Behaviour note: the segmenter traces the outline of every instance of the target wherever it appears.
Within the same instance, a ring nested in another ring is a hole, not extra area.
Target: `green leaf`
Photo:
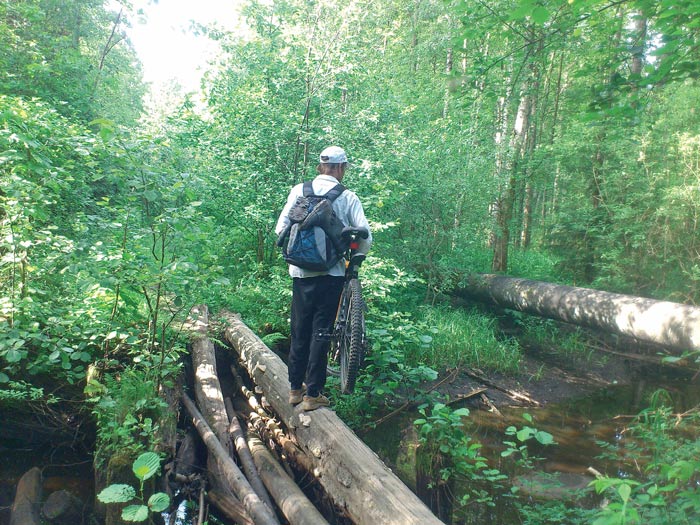
[[[553,436],[549,433],[544,431],[537,431],[534,436],[536,440],[540,443],[544,445],[550,445],[555,443]]]
[[[167,509],[170,504],[170,499],[168,495],[160,492],[153,494],[148,501],[148,506],[152,511],[157,512],[161,512]]]
[[[542,25],[548,21],[550,17],[549,11],[545,7],[539,6],[532,11],[531,16],[533,21],[537,24]]]
[[[97,496],[98,500],[104,503],[124,503],[133,499],[136,494],[134,488],[129,485],[123,484],[113,484],[102,490]]]
[[[0,372],[0,383],[5,383],[9,382],[10,379],[8,375],[4,373]]]
[[[157,473],[160,467],[160,458],[157,453],[147,452],[140,455],[135,461],[132,468],[134,473],[138,479],[143,481],[148,479]]]
[[[618,493],[624,502],[628,501],[631,494],[631,488],[628,484],[623,484],[618,487]]]
[[[517,432],[516,436],[519,441],[524,442],[528,440],[532,435],[532,429],[525,427]]]
[[[6,359],[8,363],[15,363],[20,361],[23,357],[23,352],[21,352],[13,348],[10,348],[5,355],[5,359]]]
[[[121,518],[125,521],[138,522],[147,521],[149,513],[149,508],[144,505],[129,505],[122,510]]]

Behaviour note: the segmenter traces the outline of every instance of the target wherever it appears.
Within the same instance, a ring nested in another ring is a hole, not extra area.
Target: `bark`
[[[255,464],[267,488],[290,525],[327,525],[327,522],[292,479],[277,462],[270,453],[260,439],[253,436],[248,436],[248,446],[252,453]]]
[[[221,475],[241,501],[245,509],[257,525],[279,525],[278,521],[267,507],[254,491],[240,470],[230,457],[228,452],[222,445],[206,422],[194,403],[187,395],[183,393],[182,398],[183,404],[192,418],[193,422],[209,451],[216,459],[221,471]]]
[[[234,409],[230,398],[225,398],[225,404],[230,422],[229,429],[229,433],[244,472],[251,485],[260,498],[267,504],[270,509],[275,508],[257,470],[244,433]]]
[[[300,446],[312,459],[319,482],[336,506],[343,511],[357,524],[408,525],[412,524],[435,525],[442,523],[432,514],[426,505],[397,478],[361,440],[329,409],[323,408],[310,412],[304,412],[288,403],[289,386],[286,366],[240,319],[232,314],[224,314],[226,324],[225,337],[233,346],[253,379],[262,389],[268,402],[285,424]]]
[[[197,403],[208,424],[214,431],[218,439],[226,446],[228,442],[228,428],[229,424],[220,383],[217,374],[214,345],[207,336],[208,324],[208,310],[204,304],[193,308],[193,313],[199,316],[195,324],[196,335],[192,343],[192,358],[195,371],[195,395]]]
[[[256,525],[240,503],[224,495],[216,490],[209,490],[206,494],[207,500],[223,514],[237,524],[242,525]]]
[[[42,515],[50,522],[61,525],[75,525],[82,523],[83,509],[83,502],[78,498],[66,490],[59,490],[50,494],[42,508]]]
[[[38,467],[33,467],[24,474],[20,479],[17,485],[16,493],[11,512],[10,525],[40,525],[40,508],[42,496],[42,487],[43,481],[41,471]]]
[[[455,294],[492,302],[505,307],[592,328],[596,328],[677,349],[688,350],[700,350],[700,307],[601,291],[496,275],[471,275],[467,287],[455,291]]]

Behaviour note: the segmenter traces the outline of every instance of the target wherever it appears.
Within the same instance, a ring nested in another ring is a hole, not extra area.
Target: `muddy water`
[[[15,440],[0,441],[0,525],[6,525],[10,523],[10,508],[13,502],[17,483],[22,475],[32,467],[37,466],[41,469],[44,482],[43,489],[45,497],[52,492],[63,489],[81,497],[86,502],[90,502],[93,496],[94,490],[92,463],[92,458],[86,454],[76,452],[66,447],[47,444],[41,445],[31,445],[23,444]]]
[[[472,409],[469,417],[465,419],[466,431],[474,440],[483,444],[482,453],[489,461],[489,465],[510,476],[507,483],[520,487],[522,496],[532,499],[555,498],[570,502],[578,489],[584,489],[593,478],[590,468],[611,476],[625,476],[624,453],[631,440],[625,429],[635,415],[649,406],[651,395],[661,387],[669,392],[676,411],[686,410],[700,404],[700,387],[688,377],[675,377],[661,380],[641,379],[624,386],[613,385],[586,397],[538,408],[501,408],[502,417],[483,410]],[[495,523],[506,525],[522,523],[511,499],[501,500],[497,497],[497,507],[475,516],[453,515],[449,508],[444,508],[445,498],[426,486],[438,480],[424,480],[416,467],[416,452],[419,440],[412,422],[421,415],[413,412],[399,417],[361,436],[403,480],[416,491],[441,519],[448,523]],[[535,470],[525,476],[514,473],[513,461],[501,457],[504,440],[514,440],[503,432],[510,425],[520,428],[526,425],[548,432],[554,436],[557,446],[531,446],[528,451],[537,458]],[[617,458],[601,459],[601,442],[616,446]],[[557,487],[543,486],[542,480],[551,476],[558,480]],[[533,423],[529,423],[522,418],[525,411],[533,417]],[[589,503],[594,505],[593,497],[589,495]]]

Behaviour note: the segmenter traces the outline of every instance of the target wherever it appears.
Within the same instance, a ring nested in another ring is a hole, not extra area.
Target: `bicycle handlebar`
[[[344,240],[346,240],[354,236],[359,237],[363,239],[367,239],[369,235],[369,231],[365,228],[361,228],[350,226],[348,226],[343,228],[341,236]]]

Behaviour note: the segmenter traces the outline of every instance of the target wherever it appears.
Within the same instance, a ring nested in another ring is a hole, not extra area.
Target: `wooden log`
[[[257,468],[267,488],[290,525],[329,525],[321,514],[274,458],[259,438],[249,434],[248,439],[248,446],[251,452]]]
[[[40,508],[42,497],[42,488],[43,482],[41,470],[37,467],[33,467],[22,475],[17,485],[15,496],[11,511],[10,525],[40,525]]]
[[[454,294],[497,304],[504,307],[584,326],[595,328],[682,350],[700,350],[700,307],[589,289],[496,275],[479,274],[468,277],[468,286],[455,290]]]
[[[218,378],[216,364],[214,345],[208,337],[208,310],[206,305],[200,305],[193,308],[192,313],[199,316],[195,323],[195,335],[192,342],[192,359],[195,372],[195,398],[203,416],[222,444],[228,447],[228,428],[229,424],[220,383]]]
[[[532,398],[526,393],[514,391],[500,385],[473,370],[465,368],[463,372],[467,375],[475,379],[491,388],[498,390],[502,392],[515,401],[526,404],[537,406],[541,405],[538,401]]]
[[[215,507],[226,517],[240,525],[256,525],[246,511],[242,504],[231,497],[227,497],[217,490],[212,489],[206,492],[206,497],[211,504]]]
[[[372,450],[367,447],[328,407],[305,413],[288,403],[289,388],[286,365],[235,315],[224,312],[223,317],[226,324],[224,336],[233,346],[253,379],[262,389],[268,401],[300,446],[314,462],[314,469],[321,485],[337,507],[344,512],[357,524],[408,525],[412,524],[433,525],[442,523],[430,511],[427,506],[386,467]]]
[[[281,449],[286,458],[296,466],[314,477],[314,464],[312,460],[297,444],[297,443],[285,434],[274,419],[266,418],[253,411],[250,415],[249,424],[263,437],[272,441],[278,445]]]
[[[221,469],[221,473],[233,492],[238,496],[246,510],[257,525],[279,525],[279,522],[269,509],[254,491],[238,467],[229,456],[229,452],[222,445],[206,422],[194,403],[184,392],[181,397],[184,406],[192,418],[195,426],[210,452],[216,459]]]
[[[42,513],[45,519],[53,523],[61,525],[75,525],[82,522],[83,510],[84,504],[80,499],[71,493],[65,490],[58,490],[50,494],[42,507]]]
[[[274,509],[274,505],[260,477],[255,464],[244,433],[229,397],[224,400],[230,422],[229,429],[229,433],[241,463],[243,470],[252,487],[261,499],[267,504],[270,509]]]

